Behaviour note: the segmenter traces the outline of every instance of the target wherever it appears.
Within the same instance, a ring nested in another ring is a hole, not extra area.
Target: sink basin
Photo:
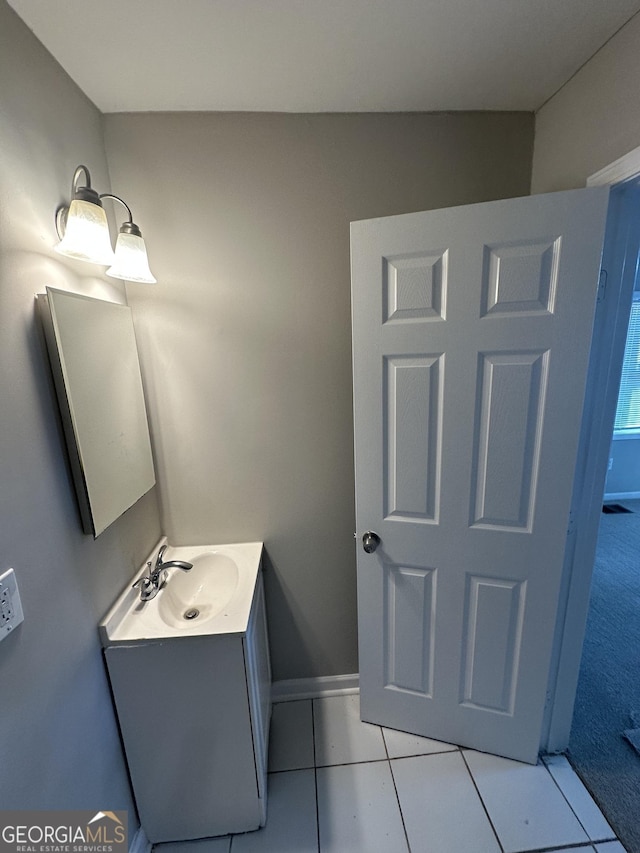
[[[177,560],[193,563],[193,568],[187,572],[174,567],[168,570],[167,580],[154,599],[142,602],[138,591],[128,586],[100,624],[99,629],[103,646],[155,639],[189,636],[245,633],[262,555],[262,542],[240,544],[166,547],[164,561]],[[167,542],[163,539],[148,558],[153,562],[161,545]],[[147,572],[146,561],[131,582]]]
[[[239,571],[237,563],[228,555],[215,550],[198,553],[192,560],[193,568],[187,572],[175,568],[171,570],[171,576],[162,592],[158,602],[158,613],[170,628],[183,628],[185,620],[195,625],[197,620],[201,623],[215,618],[227,607],[237,589],[239,581]]]

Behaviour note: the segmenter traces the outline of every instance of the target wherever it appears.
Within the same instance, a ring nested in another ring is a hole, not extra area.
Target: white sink
[[[99,629],[103,646],[153,639],[187,636],[226,634],[240,634],[246,631],[262,554],[262,542],[236,544],[168,547],[163,556],[164,561],[178,560],[193,563],[193,568],[187,572],[174,568],[169,569],[167,580],[155,598],[141,602],[139,591],[128,586],[100,624]],[[164,538],[148,558],[154,563],[160,545],[167,543]],[[146,562],[130,582],[147,573]]]

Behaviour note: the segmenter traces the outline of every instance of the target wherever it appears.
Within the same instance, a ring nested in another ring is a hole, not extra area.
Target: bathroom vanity
[[[193,562],[192,571],[169,570],[167,583],[152,601],[141,602],[136,590],[126,590],[99,627],[126,756],[142,827],[151,843],[208,837],[257,829],[266,822],[267,787],[266,782],[271,680],[261,560],[262,544],[167,548],[167,559]]]

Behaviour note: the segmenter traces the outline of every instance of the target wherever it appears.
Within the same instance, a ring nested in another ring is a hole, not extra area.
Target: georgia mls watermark
[[[127,822],[127,811],[37,811],[0,811],[0,853],[128,853]]]

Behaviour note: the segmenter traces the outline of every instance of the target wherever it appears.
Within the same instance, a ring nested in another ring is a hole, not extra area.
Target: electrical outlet
[[[24,618],[14,570],[11,568],[0,575],[0,641],[18,625],[22,622]]]

